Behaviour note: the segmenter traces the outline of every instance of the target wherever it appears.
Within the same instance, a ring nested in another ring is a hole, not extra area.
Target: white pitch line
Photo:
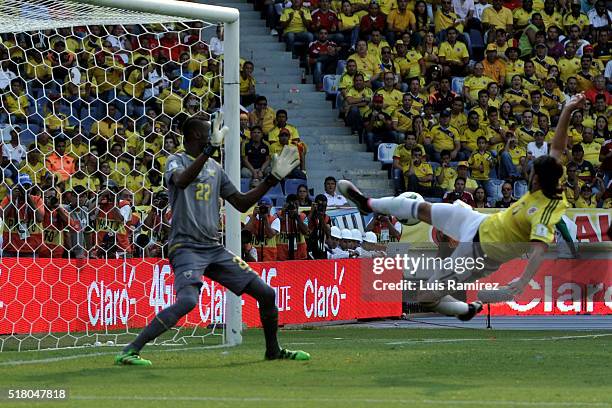
[[[562,340],[585,339],[591,339],[612,336],[612,333],[608,333],[604,334],[581,335],[571,336],[552,336],[537,338],[521,338],[517,339],[509,338],[508,339],[502,338],[497,338],[493,341],[499,342],[500,341],[551,341]],[[420,344],[443,343],[477,342],[482,341],[492,341],[491,339],[485,338],[466,338],[464,339],[431,339],[413,340],[390,342],[384,343],[387,345]]]
[[[384,343],[387,345],[394,345],[415,344],[420,344],[443,343],[450,343],[471,342],[490,341],[490,339],[472,338],[473,339],[468,338],[464,339],[432,339],[412,340],[392,342]]]
[[[581,335],[569,336],[553,336],[541,338],[530,338],[518,339],[521,341],[531,341],[554,340],[568,340],[575,339],[594,338],[607,337],[612,336],[612,333],[608,333],[604,334]]]
[[[610,408],[612,404],[600,402],[560,402],[538,401],[514,401],[492,400],[456,400],[410,399],[383,399],[361,398],[288,398],[282,397],[278,398],[266,397],[213,397],[201,396],[187,397],[165,396],[102,396],[72,395],[68,398],[77,400],[108,401],[163,401],[174,402],[179,401],[212,402],[237,402],[258,404],[265,403],[296,403],[301,402],[332,403],[336,405],[342,403],[397,404],[422,404],[439,406],[444,405],[482,406],[486,407],[497,406],[502,406],[547,407],[587,407]]]
[[[56,362],[65,361],[83,358],[103,356],[116,355],[118,351],[112,351],[110,352],[102,352],[81,354],[77,354],[69,356],[54,357],[42,359],[20,360],[12,360],[4,362],[0,362],[0,366],[15,366],[35,364],[53,363]],[[211,346],[185,347],[170,349],[163,349],[153,350],[156,352],[171,352],[185,350],[185,351],[194,350],[219,349],[220,348],[231,348],[226,345],[213,345]]]

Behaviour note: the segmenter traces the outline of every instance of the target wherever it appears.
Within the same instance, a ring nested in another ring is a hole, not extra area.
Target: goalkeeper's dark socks
[[[279,347],[275,349],[266,349],[265,355],[265,359],[268,360],[272,360],[279,359],[281,354],[282,349]]]

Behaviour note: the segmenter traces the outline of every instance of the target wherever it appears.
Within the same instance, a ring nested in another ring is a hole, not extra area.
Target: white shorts
[[[435,269],[429,279],[429,282],[453,280],[457,282],[471,282],[489,275],[497,270],[500,264],[484,256],[479,242],[473,241],[480,225],[488,216],[475,211],[461,202],[457,201],[453,204],[447,204],[441,203],[432,205],[432,222],[433,226],[448,236],[458,241],[457,246],[449,257],[454,260],[471,258],[483,258],[483,267],[467,268],[460,270],[452,268],[439,268]],[[437,295],[441,297],[450,292],[440,291]]]
[[[457,200],[454,204],[438,203],[432,205],[431,213],[432,225],[437,229],[441,231],[446,235],[459,242],[471,242],[476,234],[480,225],[489,215],[477,212],[471,209],[467,204],[463,204],[461,201]]]

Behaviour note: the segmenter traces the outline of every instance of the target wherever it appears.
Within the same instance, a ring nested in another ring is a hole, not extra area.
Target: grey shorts
[[[169,257],[175,276],[174,285],[175,292],[189,285],[196,285],[199,289],[202,285],[202,276],[205,276],[222,285],[237,295],[241,295],[252,280],[259,278],[258,274],[242,259],[220,245],[212,247],[196,247],[187,245],[178,247],[172,251]]]

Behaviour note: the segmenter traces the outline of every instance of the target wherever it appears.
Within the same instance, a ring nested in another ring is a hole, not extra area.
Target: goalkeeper
[[[238,191],[219,164],[211,158],[221,146],[228,127],[220,128],[223,119],[220,113],[212,123],[196,117],[187,119],[183,125],[184,152],[170,156],[166,164],[165,180],[168,187],[170,204],[173,212],[169,242],[169,257],[174,273],[174,286],[176,293],[176,302],[159,313],[140,334],[115,357],[115,364],[122,365],[150,366],[152,362],[140,357],[140,351],[145,344],[153,340],[172,327],[184,316],[197,306],[203,275],[221,284],[237,295],[248,294],[257,300],[266,343],[265,358],[271,360],[278,359],[309,360],[311,355],[303,351],[289,351],[280,347],[277,339],[278,311],[275,302],[275,291],[269,286],[237,255],[230,252],[220,244],[218,230],[220,197],[226,200],[241,212],[248,210],[272,187],[299,165],[299,156],[296,146],[286,146],[279,155],[273,158],[270,175],[255,188],[244,194]]]

